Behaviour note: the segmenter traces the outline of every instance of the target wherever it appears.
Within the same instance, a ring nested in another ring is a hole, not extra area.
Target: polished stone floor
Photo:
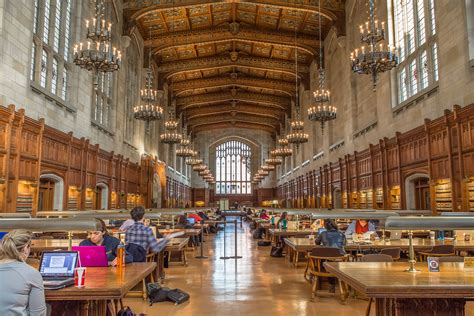
[[[216,234],[205,236],[204,253],[209,259],[194,259],[199,251],[187,252],[188,267],[172,265],[167,271],[164,287],[179,288],[189,293],[191,297],[189,301],[177,306],[168,302],[156,303],[151,307],[145,302],[137,298],[125,299],[124,303],[130,306],[135,313],[145,313],[149,315],[206,315],[210,316],[219,315],[256,315],[260,316],[273,315],[322,315],[326,313],[332,316],[347,315],[355,316],[364,315],[367,301],[359,299],[348,299],[344,306],[335,298],[317,298],[314,302],[310,302],[310,295],[311,285],[303,279],[304,268],[302,264],[298,270],[290,266],[284,258],[273,258],[269,256],[270,247],[257,247],[256,241],[252,239],[250,231],[245,224],[242,228],[238,227],[237,238],[238,245],[236,250],[242,259],[223,260],[219,258],[224,255],[224,232],[220,231]],[[234,225],[228,225],[226,231],[226,256],[234,256]]]

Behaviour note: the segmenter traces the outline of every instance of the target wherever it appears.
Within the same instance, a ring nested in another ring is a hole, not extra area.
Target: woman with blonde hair
[[[32,234],[25,230],[14,230],[3,237],[0,243],[0,286],[2,294],[0,297],[0,315],[27,315],[40,316],[47,315],[47,309],[45,301],[43,282],[41,275],[37,270],[25,263],[30,253],[31,240]]]

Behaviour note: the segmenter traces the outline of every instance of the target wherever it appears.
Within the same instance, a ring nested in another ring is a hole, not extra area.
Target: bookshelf
[[[33,207],[35,192],[36,194],[36,187],[32,185],[32,183],[25,181],[19,181],[18,186],[18,193],[16,201],[16,211],[19,212],[31,212]]]
[[[363,209],[367,208],[367,192],[365,191],[360,191],[359,196],[359,204],[361,209]]]
[[[400,188],[399,186],[395,186],[390,189],[390,199],[391,209],[400,209],[401,205],[400,204]]]
[[[450,181],[448,179],[444,179],[442,180],[438,180],[435,185],[435,196],[436,210],[441,211],[451,211],[453,210],[452,203],[452,190]]]
[[[376,208],[379,209],[383,209],[384,207],[383,189],[381,188],[377,188],[375,191],[375,200]]]
[[[348,208],[347,201],[347,199],[348,195],[346,191],[342,192],[342,208]]]
[[[69,186],[68,193],[68,198],[67,209],[73,211],[78,210],[79,206],[80,192],[76,186]]]
[[[94,207],[94,197],[95,193],[94,189],[90,188],[87,188],[85,192],[85,203],[84,208],[87,210],[92,210]]]
[[[353,191],[355,192],[351,192],[351,198],[350,203],[351,203],[350,207],[355,208],[359,208],[359,195],[357,191]]]
[[[110,208],[113,209],[117,209],[117,193],[114,191],[112,191],[111,194],[111,204]]]
[[[470,177],[468,182],[466,182],[466,187],[465,187],[467,192],[466,197],[467,195],[468,209],[470,211],[474,211],[474,178]]]

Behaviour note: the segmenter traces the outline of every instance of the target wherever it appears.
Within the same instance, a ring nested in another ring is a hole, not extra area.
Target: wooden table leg
[[[295,256],[294,261],[294,267],[297,268],[298,266],[299,256],[299,252],[296,250],[295,249],[294,256]]]

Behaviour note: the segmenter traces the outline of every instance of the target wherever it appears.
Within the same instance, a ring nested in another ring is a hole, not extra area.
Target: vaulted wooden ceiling
[[[145,47],[152,52],[153,59],[157,64],[161,84],[167,82],[176,100],[177,113],[183,113],[188,129],[195,132],[229,126],[265,130],[277,134],[286,114],[290,115],[291,100],[295,98],[295,74],[307,87],[309,80],[310,64],[318,55],[320,41],[318,34],[318,0],[257,0],[253,1],[237,0],[124,0],[124,7],[127,33],[137,28],[145,40]],[[332,26],[336,26],[341,34],[344,30],[344,0],[321,0],[322,37],[324,38]],[[295,65],[296,49],[298,58],[298,74]]]

